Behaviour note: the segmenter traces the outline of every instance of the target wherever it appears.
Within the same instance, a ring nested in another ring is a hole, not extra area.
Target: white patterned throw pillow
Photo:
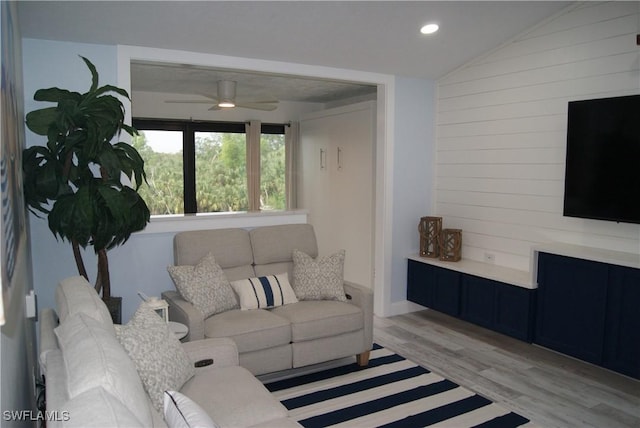
[[[228,310],[238,308],[238,303],[230,284],[223,270],[217,263],[213,255],[209,253],[201,259],[197,265],[193,266],[168,266],[167,269],[176,286],[177,289],[184,299],[191,303],[202,312],[205,318]]]
[[[199,405],[183,394],[175,391],[164,391],[164,418],[169,428],[219,428],[210,417]]]
[[[130,321],[126,325],[116,326],[116,334],[120,342],[133,362],[152,403],[157,410],[161,411],[163,406],[163,394],[165,390],[177,390],[196,373],[193,365],[176,336],[169,328],[167,323],[146,303],[142,302]]]
[[[271,308],[297,302],[298,300],[289,282],[287,273],[282,274],[250,278],[231,282],[231,286],[238,296],[240,300],[240,306],[242,310]]]
[[[293,288],[296,295],[299,300],[332,300],[347,301],[344,289],[344,267],[345,251],[341,250],[331,255],[314,259],[305,253],[294,248],[292,255],[293,261]]]

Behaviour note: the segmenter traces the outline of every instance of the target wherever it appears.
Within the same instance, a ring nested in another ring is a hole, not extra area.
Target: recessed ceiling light
[[[438,31],[439,27],[438,24],[432,23],[431,23],[423,26],[420,31],[423,34],[432,34]]]

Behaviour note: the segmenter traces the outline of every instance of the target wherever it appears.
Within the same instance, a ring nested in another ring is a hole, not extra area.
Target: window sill
[[[297,223],[307,223],[308,210],[292,210],[290,211],[276,211],[220,213],[154,216],[144,230],[136,233],[138,235],[165,233],[174,233],[184,231],[208,229],[233,228],[233,227],[250,228],[262,226]]]

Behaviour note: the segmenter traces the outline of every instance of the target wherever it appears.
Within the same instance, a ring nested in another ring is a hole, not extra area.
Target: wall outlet
[[[37,299],[33,288],[29,293],[29,294],[25,296],[25,310],[27,318],[35,318],[37,314]]]
[[[487,252],[485,252],[484,255],[484,259],[485,263],[489,263],[491,264],[495,263],[495,254]]]

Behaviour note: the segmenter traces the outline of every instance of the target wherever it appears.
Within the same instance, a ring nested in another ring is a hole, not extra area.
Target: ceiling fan
[[[191,103],[214,104],[209,110],[219,110],[237,107],[267,111],[271,111],[277,109],[278,100],[274,99],[252,100],[236,98],[236,90],[237,82],[230,80],[217,80],[217,95],[202,95],[210,100],[166,100],[165,103]]]

